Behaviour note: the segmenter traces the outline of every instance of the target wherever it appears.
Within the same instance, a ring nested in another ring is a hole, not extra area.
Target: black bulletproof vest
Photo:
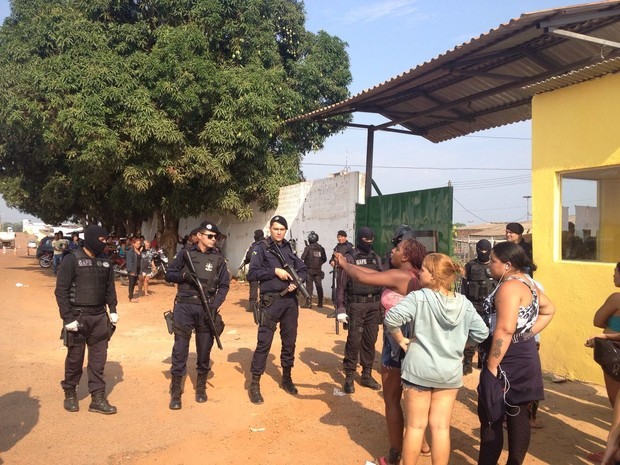
[[[208,253],[203,253],[199,250],[193,250],[189,252],[198,277],[206,293],[212,294],[216,292],[219,284],[219,275],[221,267],[225,261],[224,256],[219,253],[212,251]],[[198,291],[194,285],[189,283],[183,282],[178,285],[178,291],[185,291],[184,294],[193,293],[197,295]],[[184,269],[185,274],[190,272],[185,264]]]
[[[476,260],[472,260],[466,267],[467,277],[467,283],[465,291],[465,295],[471,302],[482,302],[494,289],[497,285],[497,281],[492,278],[488,270],[488,265],[482,264]]]
[[[322,266],[323,262],[322,258],[321,247],[317,242],[312,244],[308,245],[309,252],[306,257],[305,262],[308,269],[313,270],[320,270]]]
[[[343,244],[338,243],[334,248],[334,252],[337,252],[343,254],[341,255],[345,255],[349,252],[352,251],[353,248],[351,243],[347,241]]]
[[[351,253],[355,265],[374,270],[381,271],[381,261],[377,254],[373,251],[367,254],[364,254],[356,248]],[[349,295],[376,295],[381,293],[382,287],[378,286],[373,286],[359,283],[359,282],[349,278],[347,289]]]
[[[87,255],[81,247],[72,251],[76,261],[76,270],[75,277],[72,283],[69,298],[72,305],[77,306],[94,306],[105,305],[108,282],[112,268],[109,261],[105,258],[96,257],[92,258]]]

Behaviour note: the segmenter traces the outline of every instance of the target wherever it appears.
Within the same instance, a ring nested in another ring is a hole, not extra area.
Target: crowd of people
[[[473,372],[473,359],[477,351],[480,374],[478,406],[481,439],[479,464],[496,464],[503,447],[503,425],[508,429],[508,464],[523,464],[529,444],[533,405],[545,397],[536,337],[552,320],[555,308],[534,278],[530,244],[522,240],[523,226],[511,222],[506,228],[506,242],[492,244],[484,239],[476,245],[476,257],[463,268],[444,253],[429,253],[406,224],[395,229],[391,251],[383,259],[374,250],[375,233],[370,227],[359,227],[352,245],[345,230],[338,231],[332,258],[334,316],[347,330],[343,361],[343,391],[353,396],[357,386],[383,391],[389,452],[378,460],[378,464],[415,464],[420,455],[431,456],[434,465],[448,464],[450,453],[450,423],[455,400],[464,376]],[[316,288],[318,308],[323,306],[323,264],[329,261],[316,233],[309,233],[306,249],[299,259],[286,235],[289,223],[278,214],[270,220],[268,237],[258,229],[244,259],[250,284],[250,306],[258,326],[256,346],[249,367],[251,375],[247,396],[254,405],[266,402],[259,386],[278,325],[281,339],[281,388],[291,396],[299,393],[293,379],[300,304],[297,291],[303,286],[310,297],[300,303],[311,308],[313,292]],[[112,267],[102,258],[106,248],[107,232],[97,225],[85,229],[85,240],[58,269],[56,292],[68,350],[62,386],[65,392],[64,408],[72,413],[79,410],[76,393],[87,348],[91,411],[106,414],[116,413],[116,408],[107,402],[103,372],[108,342],[119,319]],[[216,223],[205,221],[192,231],[167,270],[165,280],[178,285],[173,310],[169,316],[169,331],[174,334],[170,374],[170,410],[181,409],[191,337],[195,337],[197,380],[195,384],[195,402],[207,402],[206,384],[212,347],[225,327],[219,309],[226,298],[231,280],[224,256],[216,245],[220,232]],[[136,302],[135,284],[145,297],[148,293],[148,276],[152,271],[152,243],[137,237],[118,245],[117,253],[127,259],[130,302]],[[620,304],[614,300],[600,309],[599,326],[613,326],[612,317],[620,318]],[[380,333],[382,342],[380,384],[373,376],[375,346]],[[619,385],[609,383],[610,402],[614,405]],[[620,286],[620,270],[615,278]]]

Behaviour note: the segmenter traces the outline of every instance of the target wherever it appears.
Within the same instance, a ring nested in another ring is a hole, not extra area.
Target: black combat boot
[[[183,384],[183,376],[172,376],[170,387],[170,394],[171,396],[169,406],[170,409],[177,410],[182,408],[181,396],[183,392],[182,384]]]
[[[69,388],[64,389],[65,396],[64,405],[64,409],[70,412],[75,412],[79,411],[79,406],[77,396],[76,388],[75,387]]]
[[[323,296],[324,298],[323,289],[321,288],[317,288],[317,300],[318,298],[317,306],[318,308],[322,308],[323,306]]]
[[[381,385],[377,381],[373,379],[372,374],[372,369],[368,368],[364,368],[362,372],[360,383],[362,386],[367,387],[374,390],[381,390]]]
[[[283,371],[282,382],[281,387],[288,393],[293,395],[297,395],[298,391],[295,385],[292,380],[291,373],[291,367],[283,367]]]
[[[306,299],[305,303],[300,307],[304,308],[308,308],[308,309],[312,308],[312,299],[310,298],[311,299]]]
[[[206,385],[207,379],[207,373],[203,374],[198,374],[196,384],[196,393],[195,398],[197,403],[203,403],[207,401]]]
[[[264,401],[260,391],[260,381],[261,375],[252,375],[252,381],[250,385],[249,392],[250,401],[255,404],[262,404]]]
[[[345,381],[343,387],[345,393],[350,394],[354,393],[355,391],[354,381],[355,373],[354,371],[346,371],[345,374]]]
[[[92,398],[91,402],[89,406],[89,411],[92,412],[110,415],[111,414],[116,414],[117,410],[115,406],[110,405],[106,399],[104,390],[100,390],[92,393],[91,398]]]

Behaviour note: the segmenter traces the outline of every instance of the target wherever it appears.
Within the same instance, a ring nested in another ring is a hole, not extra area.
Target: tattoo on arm
[[[499,339],[494,342],[491,352],[491,355],[497,358],[501,357],[501,350],[503,343],[503,339]]]

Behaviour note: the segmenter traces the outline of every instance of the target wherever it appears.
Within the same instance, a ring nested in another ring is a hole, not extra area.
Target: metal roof
[[[531,99],[536,94],[557,89],[620,71],[620,1],[604,1],[540,11],[525,14],[406,72],[343,101],[291,119],[289,122],[307,119],[330,123],[330,118],[338,115],[359,112],[379,114],[389,120],[383,124],[373,126],[350,123],[350,126],[418,135],[434,142],[440,142],[478,131],[531,119]]]

